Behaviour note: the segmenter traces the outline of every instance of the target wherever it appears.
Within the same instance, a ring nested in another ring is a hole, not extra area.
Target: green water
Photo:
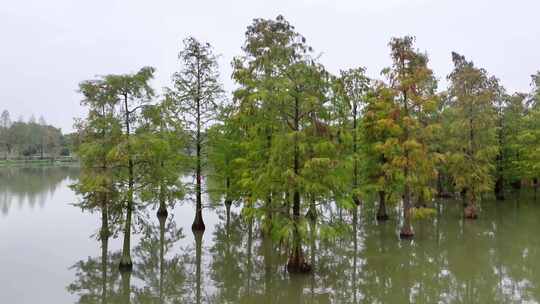
[[[244,221],[239,215],[239,209],[234,206],[227,226],[225,208],[205,209],[206,231],[199,241],[190,230],[194,210],[191,203],[179,204],[161,227],[152,210],[137,217],[132,252],[134,271],[129,275],[121,275],[117,269],[121,246],[121,233],[105,242],[95,236],[102,225],[100,213],[83,212],[72,204],[79,200],[68,186],[77,180],[77,168],[61,167],[0,168],[0,303],[300,303],[538,303],[540,299],[540,202],[535,202],[532,195],[525,192],[509,195],[506,202],[483,201],[478,221],[462,221],[460,203],[449,201],[439,202],[437,218],[414,222],[416,235],[414,241],[400,241],[397,234],[399,223],[395,219],[380,225],[373,220],[375,212],[369,205],[360,208],[356,226],[353,215],[333,213],[332,221],[349,223],[350,233],[339,239],[305,243],[306,258],[315,266],[313,275],[290,277],[284,268],[286,257],[283,246],[262,237],[257,224]],[[391,211],[392,220],[398,217],[396,211]]]

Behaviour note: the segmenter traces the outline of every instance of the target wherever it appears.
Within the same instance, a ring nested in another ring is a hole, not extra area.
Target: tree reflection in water
[[[0,179],[3,183],[0,183],[0,214],[7,216],[14,203],[21,207],[27,204],[31,209],[37,205],[43,207],[47,197],[53,195],[60,183],[67,179],[72,180],[78,179],[79,170],[77,167],[69,166],[54,166],[50,167],[44,166],[36,166],[32,167],[0,167]]]
[[[145,221],[134,250],[134,270],[130,277],[119,275],[116,265],[120,254],[107,252],[107,239],[101,239],[102,257],[84,259],[74,264],[75,280],[67,289],[79,297],[78,303],[239,303],[471,303],[484,299],[491,303],[512,303],[535,302],[540,300],[540,267],[537,262],[540,257],[540,240],[531,236],[529,229],[535,226],[540,215],[540,208],[531,200],[521,197],[519,202],[483,203],[483,217],[474,222],[461,219],[462,208],[458,202],[446,201],[437,206],[439,213],[432,219],[414,222],[417,237],[411,241],[400,241],[397,236],[400,225],[394,214],[391,220],[379,224],[375,219],[376,208],[362,206],[355,212],[341,211],[341,219],[350,225],[350,232],[341,237],[320,240],[319,227],[310,224],[308,233],[310,240],[306,256],[316,267],[312,275],[289,276],[284,267],[287,257],[285,246],[262,233],[259,225],[240,216],[240,210],[233,209],[229,215],[221,206],[216,211],[220,220],[205,232],[207,237],[197,234],[185,237],[172,216],[162,221],[154,219]],[[338,222],[340,212],[333,212]],[[184,230],[190,223],[182,223]],[[180,247],[176,243],[189,244]]]

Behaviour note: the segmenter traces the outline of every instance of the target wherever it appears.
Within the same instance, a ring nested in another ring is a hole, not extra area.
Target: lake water
[[[390,212],[392,220],[382,224],[376,224],[373,207],[361,206],[357,223],[346,236],[330,240],[308,242],[305,247],[306,258],[315,266],[313,275],[289,276],[285,269],[286,257],[278,243],[262,238],[258,225],[244,221],[239,215],[239,209],[234,207],[228,227],[224,208],[206,209],[204,215],[207,228],[201,240],[196,239],[190,229],[194,211],[191,203],[180,204],[174,209],[162,228],[155,217],[155,210],[139,215],[132,244],[133,272],[129,275],[120,275],[117,269],[121,244],[121,234],[105,243],[96,236],[102,224],[100,213],[83,212],[73,204],[80,200],[68,186],[77,180],[78,169],[72,167],[0,168],[0,303],[258,303],[540,303],[540,207],[531,194],[523,193],[511,195],[503,202],[483,201],[479,220],[462,221],[462,208],[458,202],[446,201],[439,203],[436,218],[414,222],[415,238],[411,241],[399,241],[396,209]],[[353,217],[344,211],[341,216],[334,214],[331,221],[353,223]]]

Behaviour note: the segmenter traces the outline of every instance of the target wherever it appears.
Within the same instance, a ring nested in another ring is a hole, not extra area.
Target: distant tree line
[[[7,110],[3,110],[0,116],[0,158],[5,159],[17,159],[33,157],[41,159],[62,156],[68,156],[71,154],[70,149],[70,135],[64,135],[60,129],[46,123],[45,119],[41,117],[37,121],[33,115],[26,123],[21,117],[16,121],[12,121],[10,114]]]
[[[449,86],[438,90],[438,81],[429,65],[429,56],[415,47],[415,37],[392,38],[389,43],[391,65],[383,70],[380,79],[369,79],[363,67],[349,68],[334,76],[323,66],[303,36],[281,15],[274,19],[256,19],[247,28],[241,54],[234,58],[232,78],[236,84],[233,94],[227,97],[219,81],[219,68],[212,46],[191,37],[186,39],[179,54],[180,68],[172,77],[172,84],[159,99],[150,85],[155,69],[148,66],[132,74],[108,75],[82,82],[80,88],[88,115],[78,122],[77,151],[82,163],[82,177],[76,189],[85,196],[89,208],[121,211],[124,225],[124,243],[121,265],[124,270],[131,270],[130,239],[133,213],[150,204],[159,204],[158,216],[166,216],[168,208],[185,193],[193,195],[196,208],[192,228],[197,234],[205,230],[203,193],[220,197],[228,211],[233,203],[240,205],[245,219],[258,222],[263,235],[274,238],[287,245],[289,272],[309,272],[311,267],[304,257],[303,249],[309,236],[333,237],[345,228],[323,215],[329,212],[356,211],[361,204],[375,203],[379,222],[388,219],[387,204],[401,204],[401,238],[413,238],[412,220],[435,212],[429,207],[438,197],[459,196],[464,201],[463,216],[468,219],[478,218],[481,200],[492,195],[503,201],[507,192],[525,184],[538,186],[540,167],[540,72],[533,77],[533,90],[527,93],[507,93],[498,79],[460,54],[450,53],[455,68],[447,77]],[[187,171],[193,175],[194,183],[180,182]]]

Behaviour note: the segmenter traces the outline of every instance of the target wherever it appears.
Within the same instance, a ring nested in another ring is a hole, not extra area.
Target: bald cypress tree
[[[190,139],[191,146],[195,148],[194,170],[195,174],[195,189],[196,211],[192,229],[198,231],[205,231],[205,226],[202,214],[202,178],[206,152],[206,139],[205,132],[212,122],[216,119],[223,91],[219,78],[219,69],[216,56],[213,52],[212,46],[208,43],[203,43],[192,37],[183,40],[183,47],[178,56],[182,68],[173,75],[173,87],[166,89],[167,101],[167,106],[173,114],[174,120],[177,130],[185,129]]]
[[[454,63],[454,69],[448,77],[450,84],[448,92],[450,99],[450,110],[452,114],[450,119],[451,147],[449,158],[451,173],[457,189],[463,193],[467,204],[464,210],[465,218],[473,219],[477,218],[477,203],[480,199],[481,194],[493,189],[494,182],[492,172],[494,171],[495,159],[498,153],[497,138],[496,112],[495,103],[499,86],[497,81],[494,77],[490,77],[485,70],[475,67],[471,61],[467,61],[465,57],[456,53],[452,53],[452,59]]]
[[[392,66],[382,71],[387,78],[395,99],[399,106],[399,124],[402,130],[398,142],[400,150],[392,160],[392,164],[402,168],[403,202],[403,225],[400,232],[401,238],[411,238],[414,234],[411,225],[411,218],[412,196],[413,192],[420,197],[429,198],[433,191],[430,182],[436,175],[434,165],[437,155],[429,148],[429,143],[433,136],[437,125],[430,122],[430,118],[436,113],[437,105],[437,99],[435,93],[437,83],[432,71],[428,66],[428,57],[414,48],[414,37],[406,36],[402,38],[393,38],[389,44],[391,50]]]
[[[85,103],[90,106],[88,120],[89,125],[95,129],[93,137],[83,149],[84,153],[81,158],[90,165],[94,156],[100,160],[97,164],[103,163],[101,159],[106,155],[107,165],[116,168],[111,171],[114,186],[122,196],[119,200],[123,205],[125,212],[123,248],[120,263],[121,270],[131,271],[132,267],[131,252],[131,237],[132,215],[135,208],[135,196],[138,173],[136,167],[136,155],[138,151],[133,147],[136,140],[135,130],[141,114],[141,110],[154,98],[154,91],[150,85],[155,69],[151,67],[144,67],[134,74],[107,75],[94,80],[83,82],[80,87],[85,97]],[[87,180],[88,184],[95,187],[93,183],[101,180],[97,175]],[[116,135],[111,138],[111,134]]]
[[[235,92],[235,98],[238,105],[238,118],[246,131],[245,144],[247,153],[239,160],[243,165],[243,177],[240,183],[247,198],[245,203],[244,214],[257,216],[271,225],[267,225],[272,234],[291,244],[287,265],[290,272],[307,272],[311,269],[303,254],[306,226],[304,210],[309,207],[311,218],[316,218],[316,204],[331,195],[333,188],[332,170],[335,164],[333,159],[335,147],[330,139],[331,131],[328,125],[328,94],[329,75],[325,70],[311,55],[311,48],[306,44],[306,40],[280,15],[275,20],[257,19],[247,28],[244,55],[235,59],[233,77],[240,86]]]

